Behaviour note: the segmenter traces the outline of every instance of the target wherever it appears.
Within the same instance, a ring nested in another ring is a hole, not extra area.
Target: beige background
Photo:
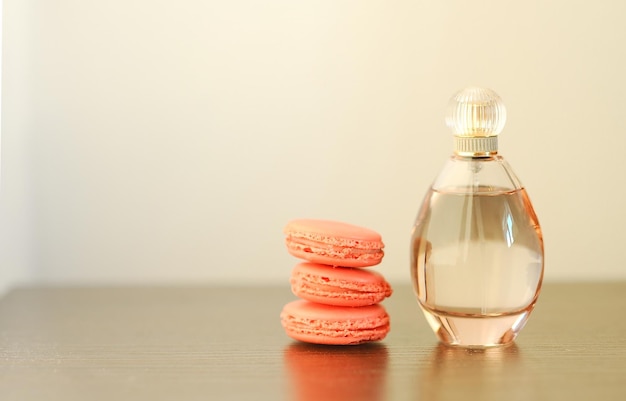
[[[626,278],[623,151],[626,147],[626,23],[625,1],[294,1],[4,0],[2,95],[2,166],[0,228],[0,290],[22,282],[85,283],[286,283],[293,260],[283,248],[281,228],[291,217],[337,218],[373,228],[382,233],[388,256],[379,268],[392,282],[408,281],[408,241],[410,229],[425,191],[451,151],[451,138],[443,120],[448,97],[468,84],[491,87],[504,98],[510,117],[501,138],[501,150],[529,190],[545,234],[547,280],[601,280]]]

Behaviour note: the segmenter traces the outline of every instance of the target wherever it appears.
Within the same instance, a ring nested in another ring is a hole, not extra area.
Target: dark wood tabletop
[[[394,295],[384,303],[393,321],[390,334],[380,343],[352,346],[318,346],[295,342],[285,336],[278,317],[283,304],[295,298],[287,286],[267,287],[38,287],[13,289],[0,300],[0,400],[62,400],[356,400],[626,400],[626,283],[545,283],[535,312],[513,346],[483,350],[470,350],[441,346],[427,325],[409,286],[396,286]]]

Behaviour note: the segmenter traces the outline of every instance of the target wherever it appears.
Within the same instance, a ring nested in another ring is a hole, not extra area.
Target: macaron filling
[[[350,238],[348,237],[334,236],[312,232],[302,232],[285,230],[288,239],[306,244],[306,243],[319,244],[328,244],[340,247],[345,247],[368,250],[381,250],[385,245],[380,240],[370,241],[372,240]]]
[[[378,260],[383,258],[384,254],[383,250],[380,247],[372,249],[364,248],[355,248],[345,247],[338,245],[334,245],[326,243],[289,235],[286,239],[286,245],[290,251],[309,253],[324,256],[345,259],[370,260]]]
[[[382,301],[388,295],[384,292],[377,292],[363,291],[356,289],[349,289],[326,285],[309,285],[305,283],[294,284],[292,286],[292,292],[297,293],[303,298],[318,302],[331,301],[336,300],[337,304],[347,303],[351,301],[358,301],[359,304],[368,305],[374,304]]]

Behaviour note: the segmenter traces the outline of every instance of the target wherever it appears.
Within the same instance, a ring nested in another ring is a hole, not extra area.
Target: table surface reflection
[[[392,330],[384,342],[355,346],[316,346],[292,341],[283,333],[278,316],[283,304],[294,299],[288,287],[168,287],[18,288],[0,300],[0,399],[7,400],[209,400],[369,400],[553,400],[626,399],[626,282],[545,284],[537,308],[513,346],[481,351],[452,348],[439,345],[423,318],[409,286],[396,286],[394,295],[384,303],[392,318]]]

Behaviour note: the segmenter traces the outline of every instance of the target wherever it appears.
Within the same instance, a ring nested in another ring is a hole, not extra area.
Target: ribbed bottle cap
[[[496,154],[498,149],[497,135],[502,131],[506,121],[506,109],[501,99],[494,91],[484,88],[470,87],[460,91],[451,98],[446,119],[447,125],[453,130],[455,137],[455,153],[464,156],[478,157]]]

